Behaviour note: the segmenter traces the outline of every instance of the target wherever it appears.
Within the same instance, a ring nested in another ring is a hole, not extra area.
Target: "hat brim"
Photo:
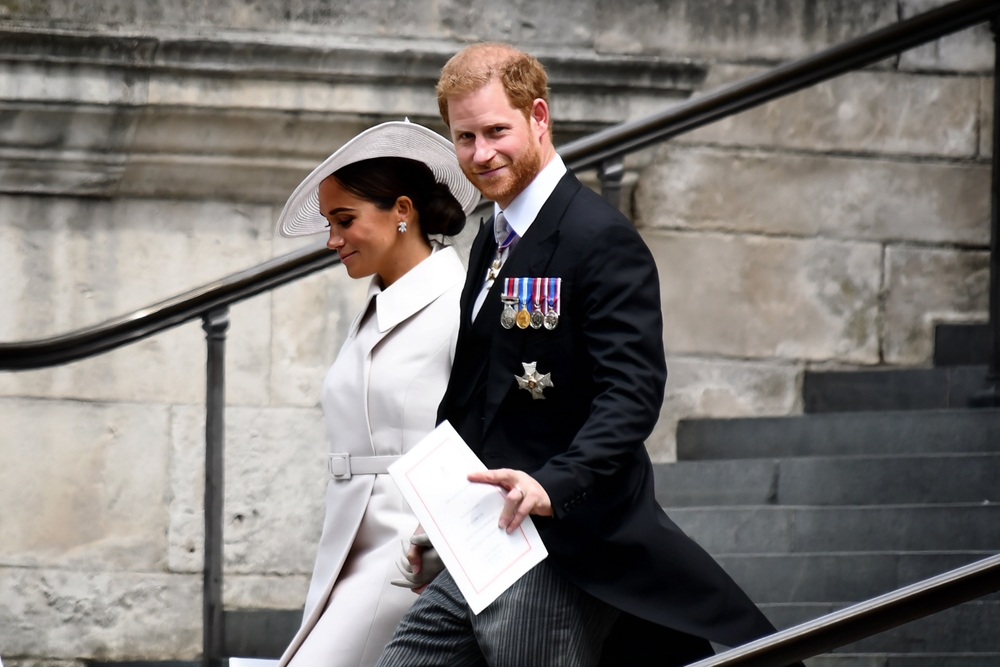
[[[286,203],[277,223],[277,233],[286,238],[326,232],[330,226],[319,210],[318,189],[321,182],[342,167],[363,160],[382,157],[400,157],[421,161],[430,168],[437,181],[446,185],[468,216],[479,201],[480,194],[462,172],[457,161],[452,143],[432,130],[416,123],[393,121],[380,124],[362,132],[346,143],[309,174],[295,190]]]

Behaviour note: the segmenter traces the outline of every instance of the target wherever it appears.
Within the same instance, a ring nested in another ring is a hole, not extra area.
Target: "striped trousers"
[[[404,616],[378,662],[377,667],[482,666],[497,667],[527,667],[596,666],[600,660],[602,645],[619,613],[617,609],[591,596],[566,580],[542,561],[478,615],[474,615],[447,570],[438,575]]]

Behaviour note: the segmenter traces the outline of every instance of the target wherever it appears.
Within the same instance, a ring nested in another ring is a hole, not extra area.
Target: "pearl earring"
[[[407,224],[405,220],[400,220],[398,224],[398,232],[403,233],[407,231]]]

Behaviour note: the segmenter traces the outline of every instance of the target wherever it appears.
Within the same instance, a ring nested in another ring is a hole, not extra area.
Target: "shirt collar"
[[[432,254],[384,290],[380,286],[378,276],[373,276],[362,313],[366,311],[372,299],[378,297],[376,303],[379,333],[384,333],[410,317],[435,300],[445,292],[456,285],[464,283],[465,269],[454,248],[432,242]]]
[[[494,219],[502,211],[509,226],[517,233],[519,238],[523,238],[528,229],[537,216],[541,208],[551,195],[560,180],[567,171],[566,167],[560,156],[556,154],[552,160],[542,169],[523,191],[516,196],[505,209],[500,209],[499,205],[494,204]]]

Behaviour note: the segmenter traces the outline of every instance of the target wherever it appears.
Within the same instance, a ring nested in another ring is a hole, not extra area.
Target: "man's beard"
[[[463,166],[463,170],[467,177],[480,192],[483,196],[492,201],[505,200],[512,198],[524,190],[539,172],[541,164],[541,152],[539,144],[530,144],[524,154],[508,163],[495,159],[486,165],[476,165],[477,171],[470,171]],[[497,179],[485,179],[480,177],[479,173],[506,166],[509,170],[504,177]]]

